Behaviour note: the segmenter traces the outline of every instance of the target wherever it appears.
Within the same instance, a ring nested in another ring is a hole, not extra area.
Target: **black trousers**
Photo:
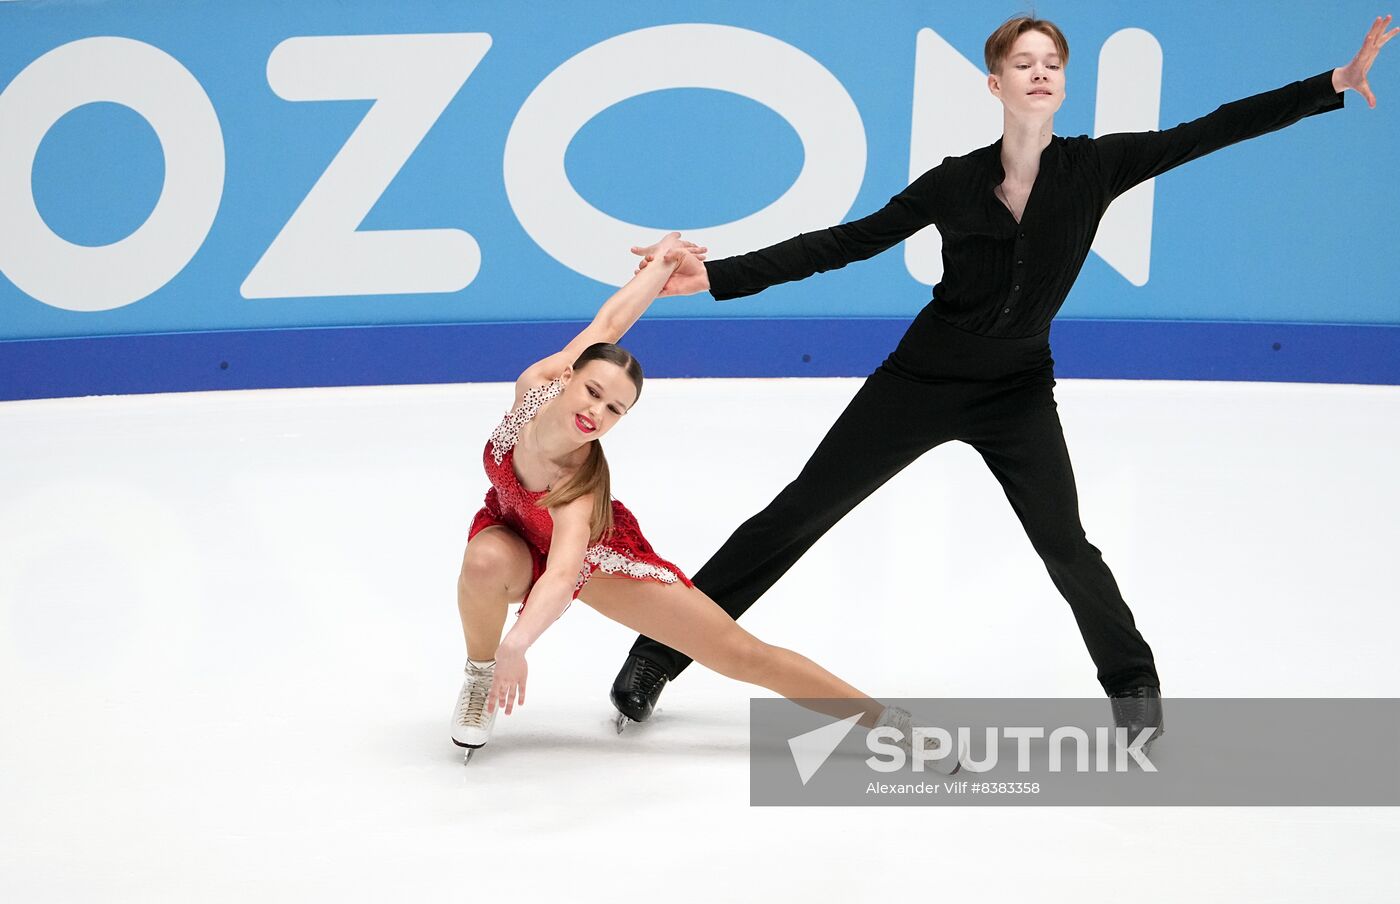
[[[1047,333],[1025,339],[1000,339],[966,333],[925,312],[916,320],[897,350],[867,379],[798,475],[765,509],[745,522],[694,576],[694,583],[736,619],[773,585],[834,523],[923,453],[949,440],[972,444],[995,475],[1056,587],[1068,602],[1106,693],[1158,683],[1152,655],[1099,550],[1089,542],[1080,523],[1076,486],[1053,394],[1054,378]],[[640,636],[632,649],[676,677],[692,660],[650,638]]]

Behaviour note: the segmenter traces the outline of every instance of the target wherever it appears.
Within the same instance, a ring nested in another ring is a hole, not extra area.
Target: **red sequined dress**
[[[527,391],[519,406],[508,413],[494,431],[484,450],[483,462],[492,486],[487,492],[484,506],[474,517],[469,532],[469,540],[482,530],[493,525],[506,526],[525,541],[532,556],[532,587],[545,570],[554,525],[548,510],[535,505],[548,491],[530,491],[522,486],[513,468],[513,451],[520,429],[533,418],[544,404],[559,395],[563,388],[562,382],[557,380]],[[573,595],[576,599],[593,572],[671,584],[679,580],[689,587],[694,585],[674,564],[659,557],[641,532],[634,515],[614,498],[612,502],[613,527],[610,533],[585,550]]]

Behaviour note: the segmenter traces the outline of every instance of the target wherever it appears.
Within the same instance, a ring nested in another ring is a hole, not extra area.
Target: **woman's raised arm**
[[[558,378],[587,347],[600,342],[616,343],[634,325],[660,293],[668,277],[689,255],[703,260],[706,249],[682,240],[678,232],[671,232],[647,248],[647,252],[660,259],[662,266],[654,266],[638,273],[604,302],[591,322],[560,351],[531,365],[518,378],[516,388],[516,403],[531,388]]]

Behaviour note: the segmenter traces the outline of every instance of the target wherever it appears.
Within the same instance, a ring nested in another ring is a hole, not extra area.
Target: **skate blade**
[[[616,716],[615,723],[616,733],[620,735],[628,724],[632,721],[625,715],[620,713]]]
[[[464,749],[464,764],[470,763],[473,754],[486,745],[468,745],[453,738],[452,741],[457,746]]]

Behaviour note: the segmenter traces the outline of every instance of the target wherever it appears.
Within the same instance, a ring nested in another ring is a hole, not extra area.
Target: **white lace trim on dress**
[[[616,574],[620,573],[633,578],[649,578],[668,584],[675,583],[678,579],[677,575],[670,569],[647,562],[635,560],[604,545],[594,545],[585,550],[583,567],[575,590],[583,587],[595,569],[607,574]]]
[[[527,391],[522,398],[520,404],[512,411],[508,411],[501,422],[491,434],[492,451],[493,459],[498,466],[504,457],[517,442],[520,429],[534,417],[543,405],[557,396],[563,391],[563,382],[557,379],[547,384],[543,384]]]

